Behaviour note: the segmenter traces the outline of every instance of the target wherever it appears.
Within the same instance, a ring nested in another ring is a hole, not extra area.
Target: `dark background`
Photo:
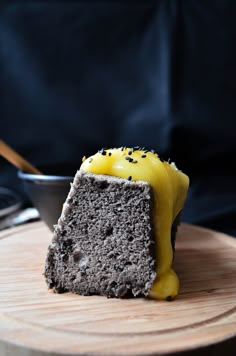
[[[236,235],[236,175],[234,171],[236,148],[235,132],[236,126],[236,1],[190,0],[161,0],[157,1],[138,1],[36,2],[1,2],[0,9],[0,137],[8,143],[35,165],[72,163],[78,169],[83,156],[92,154],[102,147],[133,146],[138,145],[156,149],[164,159],[170,158],[182,170],[190,176],[191,188],[183,217],[184,221],[205,226]],[[13,188],[24,196],[14,168],[0,157],[0,185]]]

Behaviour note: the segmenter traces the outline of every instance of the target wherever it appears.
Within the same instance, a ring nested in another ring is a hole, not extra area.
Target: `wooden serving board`
[[[55,294],[48,291],[42,274],[47,250],[52,234],[42,222],[38,222],[7,230],[0,234],[0,355],[36,356],[43,355],[153,355],[172,354],[178,352],[191,355],[201,354],[222,355],[234,355],[236,343],[236,240],[226,235],[194,226],[182,224],[179,229],[176,249],[175,268],[181,280],[181,292],[177,300],[171,302],[150,300],[141,298],[133,299],[109,299],[97,296],[86,297],[70,294]]]

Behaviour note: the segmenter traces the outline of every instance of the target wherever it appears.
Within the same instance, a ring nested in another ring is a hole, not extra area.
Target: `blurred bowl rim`
[[[9,205],[0,208],[0,218],[2,218],[16,211],[22,207],[22,201],[19,195],[14,191],[8,188],[4,187],[1,186],[0,189],[1,198],[5,196],[4,195],[8,197],[10,196],[13,200],[13,202]]]
[[[22,179],[30,181],[45,182],[67,182],[71,181],[75,178],[72,176],[64,176],[54,175],[40,174],[36,174],[26,173],[21,170],[18,170],[18,177]]]

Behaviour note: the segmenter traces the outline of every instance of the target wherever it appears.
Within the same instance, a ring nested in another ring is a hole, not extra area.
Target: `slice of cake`
[[[122,297],[127,295],[142,296],[150,296],[155,298],[171,300],[178,294],[179,286],[178,278],[172,268],[174,240],[177,220],[185,202],[189,181],[187,176],[177,169],[175,165],[161,161],[155,152],[137,148],[103,149],[86,160],[85,159],[75,177],[58,223],[55,227],[54,237],[50,246],[45,267],[45,275],[48,286],[56,292],[63,292],[70,291],[83,295],[89,295],[96,294],[111,297]]]

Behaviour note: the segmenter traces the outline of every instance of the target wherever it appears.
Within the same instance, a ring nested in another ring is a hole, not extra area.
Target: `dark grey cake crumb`
[[[45,268],[45,276],[48,287],[59,293],[69,291],[83,295],[104,295],[108,297],[123,297],[130,294],[134,296],[146,296],[156,277],[155,267],[154,248],[154,237],[152,233],[152,190],[148,183],[142,182],[136,182],[110,176],[89,174],[78,171],[76,175],[59,221],[55,228],[53,240],[49,248]]]

